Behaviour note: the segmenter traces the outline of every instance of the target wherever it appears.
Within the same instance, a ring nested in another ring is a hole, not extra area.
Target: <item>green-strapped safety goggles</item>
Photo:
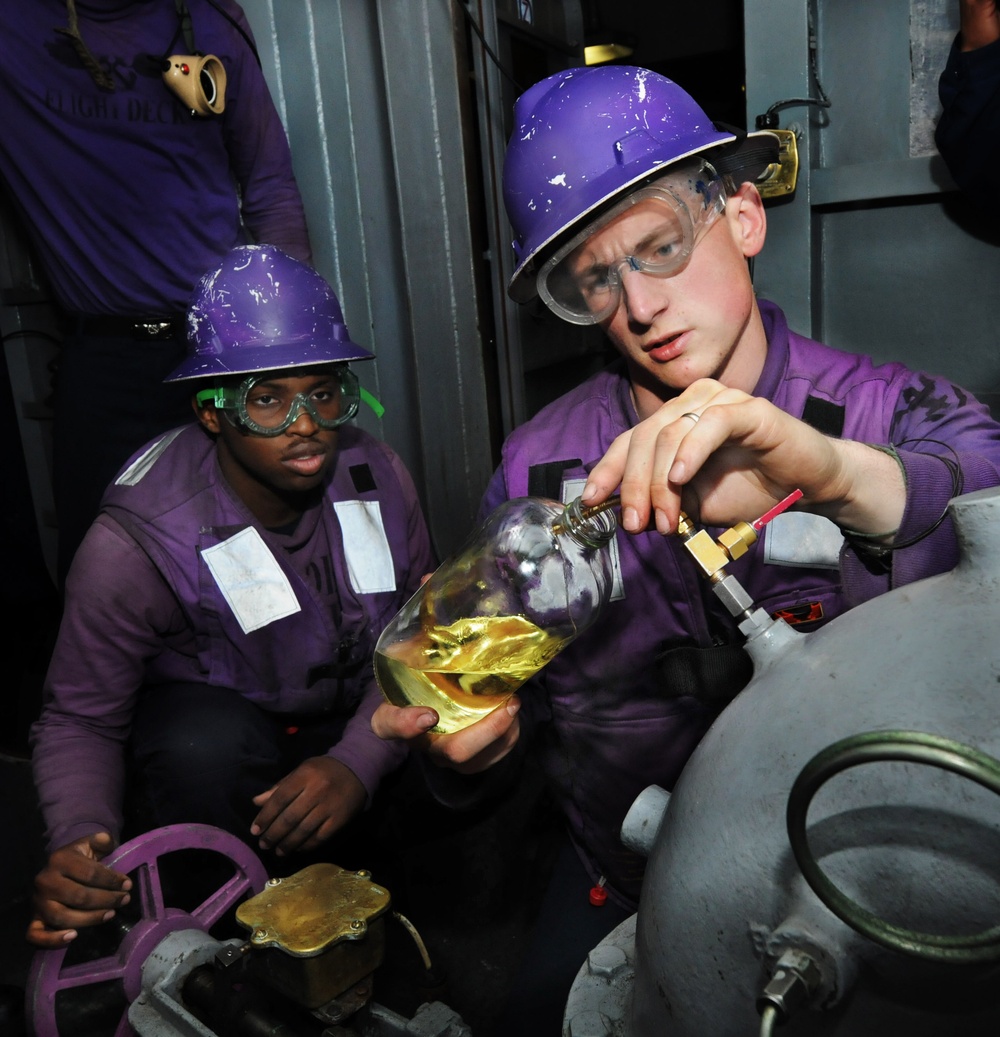
[[[329,377],[307,394],[288,390],[283,387],[280,379],[273,379],[273,371],[250,374],[237,387],[222,385],[203,390],[195,394],[198,405],[210,402],[225,414],[230,423],[255,435],[267,437],[279,435],[291,426],[304,410],[319,427],[327,430],[336,428],[355,416],[362,398],[380,418],[385,409],[372,395],[360,387],[356,377],[347,365],[338,364],[330,370]]]

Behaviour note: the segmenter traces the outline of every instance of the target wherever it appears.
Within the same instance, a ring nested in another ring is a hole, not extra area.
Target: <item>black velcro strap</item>
[[[823,434],[836,438],[841,438],[843,433],[845,414],[845,408],[826,400],[810,396],[806,401],[802,416],[804,422]]]
[[[356,659],[343,662],[332,662],[311,667],[308,672],[306,680],[306,687],[311,688],[320,680],[329,679],[339,679],[352,678],[359,673],[366,660]]]
[[[371,492],[377,488],[371,469],[367,463],[349,466],[349,470],[356,492],[360,493]]]
[[[747,180],[756,180],[770,165],[779,161],[780,153],[780,145],[776,136],[769,134],[749,136],[745,129],[720,122],[715,122],[716,128],[723,132],[733,133],[736,139],[728,145],[724,145],[708,154],[709,161],[720,175],[731,175],[737,184]]]
[[[528,474],[528,495],[556,500],[561,500],[562,481],[564,472],[569,469],[582,467],[582,460],[577,458],[543,463],[530,466]]]
[[[743,646],[736,644],[727,644],[707,648],[684,646],[667,650],[656,660],[663,682],[664,695],[671,698],[689,696],[697,699],[710,709],[721,710],[747,685],[753,673],[753,663]]]

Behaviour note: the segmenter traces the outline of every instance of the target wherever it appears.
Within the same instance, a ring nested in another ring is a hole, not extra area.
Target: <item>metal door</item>
[[[946,375],[990,404],[996,413],[1000,407],[1000,291],[1000,223],[975,209],[955,188],[933,144],[933,128],[938,117],[937,82],[958,26],[957,0],[748,0],[744,3],[748,121],[785,101],[799,101],[778,109],[780,126],[796,132],[802,168],[795,197],[768,204],[768,241],[754,268],[757,292],[781,304],[794,329],[838,347]]]

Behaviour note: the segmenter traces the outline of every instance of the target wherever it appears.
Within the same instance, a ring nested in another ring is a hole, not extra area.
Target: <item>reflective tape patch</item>
[[[824,517],[803,512],[784,512],[771,521],[765,528],[764,559],[769,564],[837,569],[844,536],[835,523]]]
[[[186,426],[182,426],[169,432],[155,442],[114,480],[116,485],[132,486],[138,484],[152,468],[157,460],[177,436],[184,430]]]
[[[203,551],[202,557],[245,634],[261,628],[275,621],[300,611],[301,607],[283,570],[256,529],[248,527],[226,540]]]
[[[335,501],[334,507],[342,532],[345,557],[352,588],[358,594],[396,591],[396,585],[392,555],[382,520],[379,501]]]
[[[613,571],[613,580],[611,596],[609,600],[613,601],[625,599],[625,595],[621,570],[617,536],[609,542]],[[568,503],[580,496],[586,483],[586,478],[577,478],[573,479],[564,479],[562,486],[562,503]]]

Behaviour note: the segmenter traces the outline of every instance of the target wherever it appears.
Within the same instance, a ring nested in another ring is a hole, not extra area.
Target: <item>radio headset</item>
[[[168,49],[172,49],[179,35],[183,35],[188,54],[175,53],[162,58],[162,76],[165,84],[194,115],[208,116],[221,114],[225,108],[226,70],[216,55],[199,53],[196,48],[192,20],[185,0],[174,0],[179,20],[179,27]],[[241,33],[260,65],[259,55],[251,38],[232,16],[213,0],[207,1]]]
[[[208,116],[221,114],[225,108],[226,71],[220,60],[214,55],[201,54],[196,49],[191,15],[184,0],[174,0],[180,24],[163,57],[149,56],[159,65],[164,83],[182,102],[192,115]],[[92,54],[80,34],[75,0],[67,0],[69,23],[67,28],[57,27],[56,31],[68,37],[75,51],[97,86],[110,92],[115,91],[115,83],[109,73]],[[232,15],[215,0],[205,0],[239,32],[252,52],[259,68],[262,62],[251,37]],[[170,53],[182,34],[188,53]]]

